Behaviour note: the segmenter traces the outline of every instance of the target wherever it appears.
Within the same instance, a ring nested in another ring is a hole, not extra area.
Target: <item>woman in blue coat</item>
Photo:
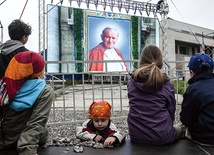
[[[161,72],[161,69],[163,65],[162,55],[160,50],[158,47],[150,45],[144,48],[139,63],[139,68],[134,71],[131,75],[131,77],[128,82],[129,113],[128,116],[128,125],[130,138],[133,143],[152,145],[162,145],[171,143],[181,138],[182,136],[182,129],[180,126],[174,127],[173,123],[175,117],[176,103],[173,84],[172,83],[167,75]]]

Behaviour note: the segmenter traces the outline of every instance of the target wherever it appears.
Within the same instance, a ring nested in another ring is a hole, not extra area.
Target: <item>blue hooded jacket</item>
[[[185,92],[180,115],[180,119],[183,124],[187,127],[193,139],[201,143],[208,144],[214,144],[214,86],[213,88],[214,80],[214,73],[205,72],[204,73],[198,74],[192,78],[188,81],[189,85],[189,86]]]

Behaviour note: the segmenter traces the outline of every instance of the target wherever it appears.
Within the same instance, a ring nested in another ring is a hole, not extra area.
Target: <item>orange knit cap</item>
[[[101,101],[97,102],[93,102],[90,106],[88,111],[89,115],[88,119],[89,118],[90,119],[94,118],[103,119],[103,118],[110,119],[111,115],[111,106],[108,102],[104,101]]]

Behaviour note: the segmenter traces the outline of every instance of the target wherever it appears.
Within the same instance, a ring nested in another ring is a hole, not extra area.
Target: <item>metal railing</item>
[[[128,102],[127,89],[127,82],[129,78],[129,74],[126,72],[101,72],[97,73],[91,72],[70,72],[72,73],[67,72],[65,73],[46,73],[47,80],[47,84],[50,84],[54,89],[54,100],[52,105],[51,118],[52,116],[51,123],[49,120],[49,125],[58,124],[64,124],[69,123],[69,124],[82,122],[87,119],[87,112],[90,105],[93,101],[107,100],[112,106],[112,119],[125,118],[127,117],[129,106]],[[169,70],[165,72],[172,72],[169,74],[173,75],[172,79],[176,87],[175,94],[176,99],[178,104],[180,104],[182,100],[182,94],[179,94],[179,82],[184,80],[183,84],[183,93],[187,88],[186,81],[188,78],[189,74],[188,70]],[[69,68],[69,63],[74,63],[73,61],[71,62],[65,62]],[[62,62],[54,62],[57,63],[64,63]],[[183,74],[181,77],[181,72]],[[137,61],[133,61],[133,63]]]

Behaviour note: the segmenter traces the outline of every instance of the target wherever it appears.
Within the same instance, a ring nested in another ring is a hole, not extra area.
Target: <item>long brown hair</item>
[[[147,90],[153,88],[155,92],[160,91],[165,81],[169,79],[165,73],[164,75],[161,71],[162,66],[163,68],[163,60],[161,50],[157,47],[152,45],[148,45],[150,46],[147,46],[143,49],[141,57],[139,61],[139,68],[135,70],[133,77],[135,81],[143,82],[144,89]]]

